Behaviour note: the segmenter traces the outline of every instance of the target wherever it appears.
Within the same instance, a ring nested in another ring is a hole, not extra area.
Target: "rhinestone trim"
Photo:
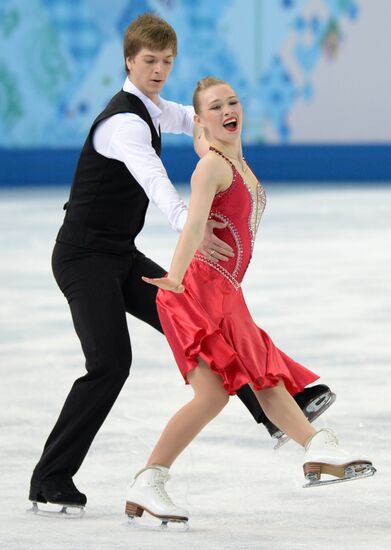
[[[220,221],[227,223],[227,227],[230,231],[234,239],[237,250],[237,258],[235,267],[232,273],[216,262],[209,260],[202,255],[198,253],[195,254],[194,258],[205,263],[216,270],[226,278],[236,289],[240,289],[240,284],[236,278],[241,268],[243,257],[243,248],[239,233],[236,227],[228,217],[219,212],[212,210],[210,213],[209,218],[214,218]]]
[[[236,244],[238,255],[237,253],[237,258],[235,267],[232,274],[235,279],[238,274],[242,264],[243,254],[243,249],[241,239],[238,231],[236,227],[233,223],[228,217],[221,213],[213,210],[211,210],[209,217],[212,218],[216,218],[220,221],[227,223],[227,226],[231,233],[235,241],[235,246]]]
[[[254,193],[250,187],[242,179],[243,183],[249,194],[251,205],[251,209],[250,214],[248,220],[248,225],[251,239],[251,250],[253,250],[254,245],[256,236],[262,216],[265,208],[266,202],[266,195],[263,187],[258,180],[257,185],[257,198],[255,198]]]
[[[211,267],[217,271],[222,275],[233,285],[236,290],[240,289],[241,286],[239,282],[233,277],[231,273],[224,268],[218,263],[209,260],[202,255],[198,253],[197,252],[193,258],[204,263]]]

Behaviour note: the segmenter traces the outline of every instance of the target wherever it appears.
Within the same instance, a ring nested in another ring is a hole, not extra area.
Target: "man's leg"
[[[162,277],[167,273],[164,269],[139,251],[137,251],[134,258],[131,275],[124,285],[123,289],[126,311],[135,317],[145,322],[160,332],[163,333],[156,306],[156,298],[158,287],[145,283],[141,278],[143,276],[158,278]]]
[[[125,306],[121,288],[123,267],[116,257],[110,266],[110,258],[99,256],[89,256],[65,262],[59,253],[62,247],[57,245],[53,265],[57,281],[68,300],[76,332],[80,340],[86,360],[87,374],[75,381],[68,396],[58,419],[46,443],[41,457],[33,472],[30,495],[31,500],[58,502],[65,501],[84,500],[72,490],[71,479],[79,468],[96,434],[114,403],[128,375],[131,362],[131,349],[125,314]]]
[[[264,423],[268,420],[260,405],[260,404],[252,389],[250,385],[246,384],[236,392],[237,395],[247,408],[254,418],[257,423]]]

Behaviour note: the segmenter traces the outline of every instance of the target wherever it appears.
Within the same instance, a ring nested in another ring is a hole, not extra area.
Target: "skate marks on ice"
[[[26,513],[29,477],[54,420],[72,382],[83,373],[83,360],[70,320],[67,306],[50,273],[50,256],[54,238],[62,219],[61,205],[67,200],[68,189],[16,191],[0,196],[1,249],[0,300],[2,319],[0,362],[1,385],[0,463],[3,473],[0,518],[0,547],[9,550],[83,550],[136,549],[207,550],[329,550],[333,548],[387,550],[391,547],[390,506],[391,470],[389,346],[387,340],[391,307],[390,247],[391,189],[370,185],[348,189],[344,187],[268,186],[269,206],[246,280],[245,293],[255,319],[276,338],[276,343],[319,373],[338,395],[336,403],[317,422],[318,428],[330,424],[352,447],[369,453],[379,471],[370,481],[327,489],[302,491],[302,451],[291,443],[278,453],[271,452],[271,441],[264,428],[252,423],[239,400],[233,397],[220,419],[216,419],[177,465],[177,495],[192,511],[190,529],[185,539],[177,533],[148,532],[130,528],[123,512],[123,493],[128,475],[143,461],[172,411],[183,403],[189,395],[177,380],[177,370],[163,338],[137,320],[130,319],[134,340],[134,362],[131,375],[78,475],[90,499],[83,521],[48,520]],[[138,247],[165,267],[178,237],[153,206]]]
[[[53,504],[48,503],[43,507],[39,507],[37,501],[32,501],[32,507],[26,510],[27,513],[32,514],[43,517],[53,518],[68,519],[80,519],[84,517],[85,513],[85,508],[81,506],[70,505],[64,504]]]
[[[159,518],[161,523],[157,522],[158,523],[143,520],[142,523],[139,519],[129,515],[128,524],[129,528],[140,530],[150,531],[154,531],[179,532],[183,533],[189,531],[190,527],[188,520],[178,520]]]

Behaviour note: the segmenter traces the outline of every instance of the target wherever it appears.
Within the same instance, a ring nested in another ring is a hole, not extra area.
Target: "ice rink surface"
[[[89,497],[84,520],[42,519],[26,513],[29,477],[73,381],[83,374],[83,358],[70,319],[68,307],[51,274],[50,255],[68,191],[64,188],[0,191],[0,310],[1,314],[0,353],[1,396],[0,447],[1,472],[0,548],[6,550],[109,550],[113,549],[222,550],[383,550],[391,548],[391,322],[391,187],[368,185],[357,186],[268,186],[268,203],[259,232],[254,256],[243,287],[253,317],[285,352],[313,370],[337,393],[337,401],[315,425],[334,429],[344,447],[370,457],[379,472],[371,479],[303,490],[302,450],[291,442],[276,453],[264,428],[256,424],[238,398],[233,397],[223,413],[206,429],[174,465],[168,489],[174,500],[191,511],[189,533],[153,532],[129,529],[123,512],[126,483],[144,463],[166,421],[193,393],[183,383],[164,337],[130,317],[134,359],[130,377],[74,481]],[[166,267],[177,239],[160,213],[152,206],[138,247]]]

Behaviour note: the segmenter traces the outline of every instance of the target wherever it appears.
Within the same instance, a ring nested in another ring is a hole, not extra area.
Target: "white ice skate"
[[[157,465],[141,469],[136,475],[134,480],[129,486],[127,490],[126,504],[125,513],[128,515],[130,524],[135,527],[142,526],[142,523],[138,524],[135,518],[142,516],[144,511],[148,512],[152,516],[161,520],[161,524],[157,527],[160,529],[176,526],[183,530],[188,530],[188,525],[189,513],[184,509],[177,507],[168,495],[165,488],[165,483],[169,480],[168,468]]]
[[[371,461],[365,458],[357,456],[352,456],[339,448],[337,438],[329,429],[322,429],[314,435],[306,445],[305,450],[305,460],[303,467],[305,477],[309,482],[302,487],[312,487],[359,479],[372,476],[377,472]],[[334,479],[321,480],[321,474],[334,476]]]

